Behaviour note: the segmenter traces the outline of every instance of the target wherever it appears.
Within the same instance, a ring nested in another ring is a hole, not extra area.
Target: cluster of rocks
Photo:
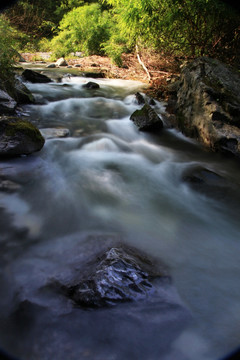
[[[31,104],[35,102],[33,95],[23,83],[20,78],[14,77],[6,82],[0,84],[0,157],[12,157],[24,155],[28,155],[34,152],[41,150],[45,141],[39,130],[31,123],[19,115],[19,106],[23,104]],[[25,70],[22,75],[22,79],[34,82],[44,82],[51,81],[51,79],[46,79],[42,74],[29,70]]]

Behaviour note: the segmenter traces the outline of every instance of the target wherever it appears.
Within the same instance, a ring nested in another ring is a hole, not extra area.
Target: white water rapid
[[[162,133],[153,135],[139,132],[130,119],[131,112],[142,107],[136,103],[134,93],[143,89],[143,84],[133,81],[65,77],[60,83],[54,82],[47,84],[26,84],[36,97],[37,104],[23,107],[27,118],[40,128],[67,128],[70,136],[63,138],[48,138],[42,151],[33,155],[16,159],[0,161],[0,176],[19,184],[19,190],[10,193],[0,191],[0,271],[0,347],[21,360],[199,360],[218,360],[239,345],[240,323],[240,268],[239,264],[240,244],[239,200],[240,168],[235,161],[207,151],[175,130],[165,128]],[[103,249],[117,242],[123,242],[138,249],[165,264],[172,279],[173,288],[169,293],[163,289],[164,304],[155,299],[148,302],[124,303],[111,308],[87,310],[75,307],[71,301],[54,289],[53,282],[67,284],[85,264]],[[184,176],[200,166],[224,178],[217,190],[215,184],[206,191],[198,191]],[[98,83],[101,88],[88,90],[82,86],[90,80]],[[156,101],[154,108],[159,114],[164,113],[164,105]]]

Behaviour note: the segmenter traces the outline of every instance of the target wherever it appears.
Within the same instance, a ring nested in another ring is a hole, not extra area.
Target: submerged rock
[[[212,198],[219,200],[227,199],[229,202],[235,200],[236,202],[239,201],[236,190],[237,184],[235,184],[224,177],[218,174],[213,171],[208,169],[201,166],[193,166],[185,171],[182,177],[183,181],[189,185],[191,189]]]
[[[75,285],[69,288],[68,289],[68,294],[73,301],[77,304],[86,307],[100,307],[130,301],[134,301],[146,298],[154,292],[154,287],[151,281],[154,277],[167,277],[153,270],[153,266],[149,260],[137,254],[132,249],[118,248],[112,248],[99,258],[97,264],[95,264],[94,270],[90,271]]]
[[[58,138],[64,138],[68,136],[69,136],[70,132],[69,129],[63,128],[42,128],[44,129],[40,129],[40,131],[42,135],[45,139]]]
[[[5,116],[0,118],[0,157],[10,157],[23,155],[27,155],[40,150],[43,146],[45,141],[40,132],[34,125],[27,121],[21,119],[17,117],[9,117]]]
[[[162,129],[163,127],[163,123],[155,111],[149,104],[145,104],[140,110],[137,110],[132,114],[130,118],[139,129],[139,130],[144,131],[150,131],[148,132],[154,131],[158,131]]]
[[[53,81],[50,78],[45,75],[39,73],[35,71],[29,69],[25,69],[22,74],[22,76],[25,80],[30,82],[33,83],[47,83]]]
[[[17,183],[10,180],[4,179],[0,179],[0,192],[14,193],[15,192],[20,190],[21,189],[21,185]]]
[[[91,81],[83,85],[83,88],[92,89],[96,89],[100,88],[99,84],[98,84],[94,82],[91,82]]]
[[[56,68],[56,64],[52,63],[50,64],[49,64],[45,67],[50,68]]]
[[[106,77],[105,74],[106,73],[100,72],[85,72],[81,75],[88,78],[104,78]]]
[[[183,133],[188,136],[196,138],[206,145],[214,150],[240,156],[240,95],[239,91],[240,85],[240,77],[238,72],[217,60],[203,57],[197,59],[186,65],[182,72],[178,83],[176,113],[176,117],[177,125]]]

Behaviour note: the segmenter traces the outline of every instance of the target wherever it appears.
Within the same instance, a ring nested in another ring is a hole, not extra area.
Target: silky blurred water
[[[239,164],[235,161],[207,151],[175,130],[166,128],[159,134],[151,135],[139,132],[130,119],[131,112],[142,107],[136,103],[134,93],[144,89],[143,83],[131,81],[65,77],[61,83],[37,84],[26,84],[36,97],[37,104],[23,108],[26,117],[40,128],[67,128],[71,135],[65,138],[49,138],[42,151],[31,156],[0,162],[0,174],[20,185],[20,191],[13,193],[0,192],[1,230],[1,275],[0,346],[23,360],[48,359],[135,359],[154,360],[163,359],[216,360],[239,345],[240,320],[239,261],[240,246],[239,235],[239,191],[240,175]],[[69,284],[96,254],[119,242],[132,246],[152,256],[167,267],[173,282],[171,286],[159,287],[158,295],[146,302],[124,304],[108,309],[86,311],[76,307],[53,287],[54,283]],[[184,174],[197,166],[201,166],[222,176],[233,190],[231,197],[224,186],[221,196],[216,197],[195,190],[184,180]],[[97,82],[101,88],[87,91],[83,86],[89,80]],[[156,102],[154,108],[160,116],[165,112],[164,103]]]

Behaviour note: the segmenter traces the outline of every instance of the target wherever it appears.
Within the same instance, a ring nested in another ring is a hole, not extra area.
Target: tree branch
[[[138,46],[136,44],[136,52],[137,58],[139,62],[147,74],[149,82],[150,80],[151,82],[151,76],[148,70],[143,62],[140,57],[139,52]]]

